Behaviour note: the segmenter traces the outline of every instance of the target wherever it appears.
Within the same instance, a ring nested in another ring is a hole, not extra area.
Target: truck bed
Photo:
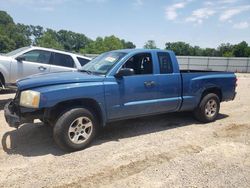
[[[199,70],[185,69],[181,69],[180,72],[183,73],[226,73],[223,71],[218,71],[204,70]]]
[[[236,78],[234,74],[230,72],[213,71],[201,70],[180,70],[182,81],[182,91],[183,103],[181,108],[182,112],[184,110],[189,110],[196,107],[202,94],[204,88],[217,88],[220,90],[221,94],[221,101],[225,101],[233,99],[235,95],[234,90],[235,90],[235,86]]]

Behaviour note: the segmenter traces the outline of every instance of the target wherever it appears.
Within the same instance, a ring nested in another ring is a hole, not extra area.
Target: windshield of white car
[[[85,72],[89,72],[93,73],[106,75],[116,63],[122,59],[127,53],[121,52],[106,52],[108,53],[104,53],[97,57],[92,60],[83,66],[81,66],[83,67],[79,70]]]
[[[30,48],[31,47],[21,47],[23,48],[19,48],[15,50],[5,54],[3,55],[7,56],[13,56],[21,52]]]

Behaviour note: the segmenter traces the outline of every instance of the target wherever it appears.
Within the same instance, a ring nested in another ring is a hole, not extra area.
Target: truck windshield
[[[23,47],[18,49],[17,49],[8,53],[4,54],[6,56],[13,56],[25,50],[31,48],[29,47]]]
[[[104,53],[97,57],[92,60],[83,66],[80,70],[80,71],[93,73],[100,74],[104,74],[104,75],[108,73],[114,65],[126,55],[126,53],[122,52],[106,52],[108,53]]]

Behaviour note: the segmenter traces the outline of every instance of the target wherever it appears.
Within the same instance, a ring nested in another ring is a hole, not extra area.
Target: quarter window
[[[81,65],[82,66],[88,63],[90,60],[88,59],[77,57],[77,58]]]
[[[32,62],[47,64],[49,64],[51,55],[51,52],[40,50],[33,50],[31,51],[30,51],[22,55],[25,59],[25,61]]]
[[[68,67],[70,68],[74,68],[75,66],[74,62],[71,56],[69,55],[57,53],[55,53],[53,63],[54,65]]]
[[[169,54],[165,52],[159,52],[157,53],[158,55],[158,59],[160,66],[160,73],[163,74],[172,73],[173,71],[172,62]]]

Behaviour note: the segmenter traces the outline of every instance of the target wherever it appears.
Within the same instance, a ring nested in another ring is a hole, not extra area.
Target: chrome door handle
[[[42,71],[46,70],[47,68],[43,66],[39,66],[38,69]]]

